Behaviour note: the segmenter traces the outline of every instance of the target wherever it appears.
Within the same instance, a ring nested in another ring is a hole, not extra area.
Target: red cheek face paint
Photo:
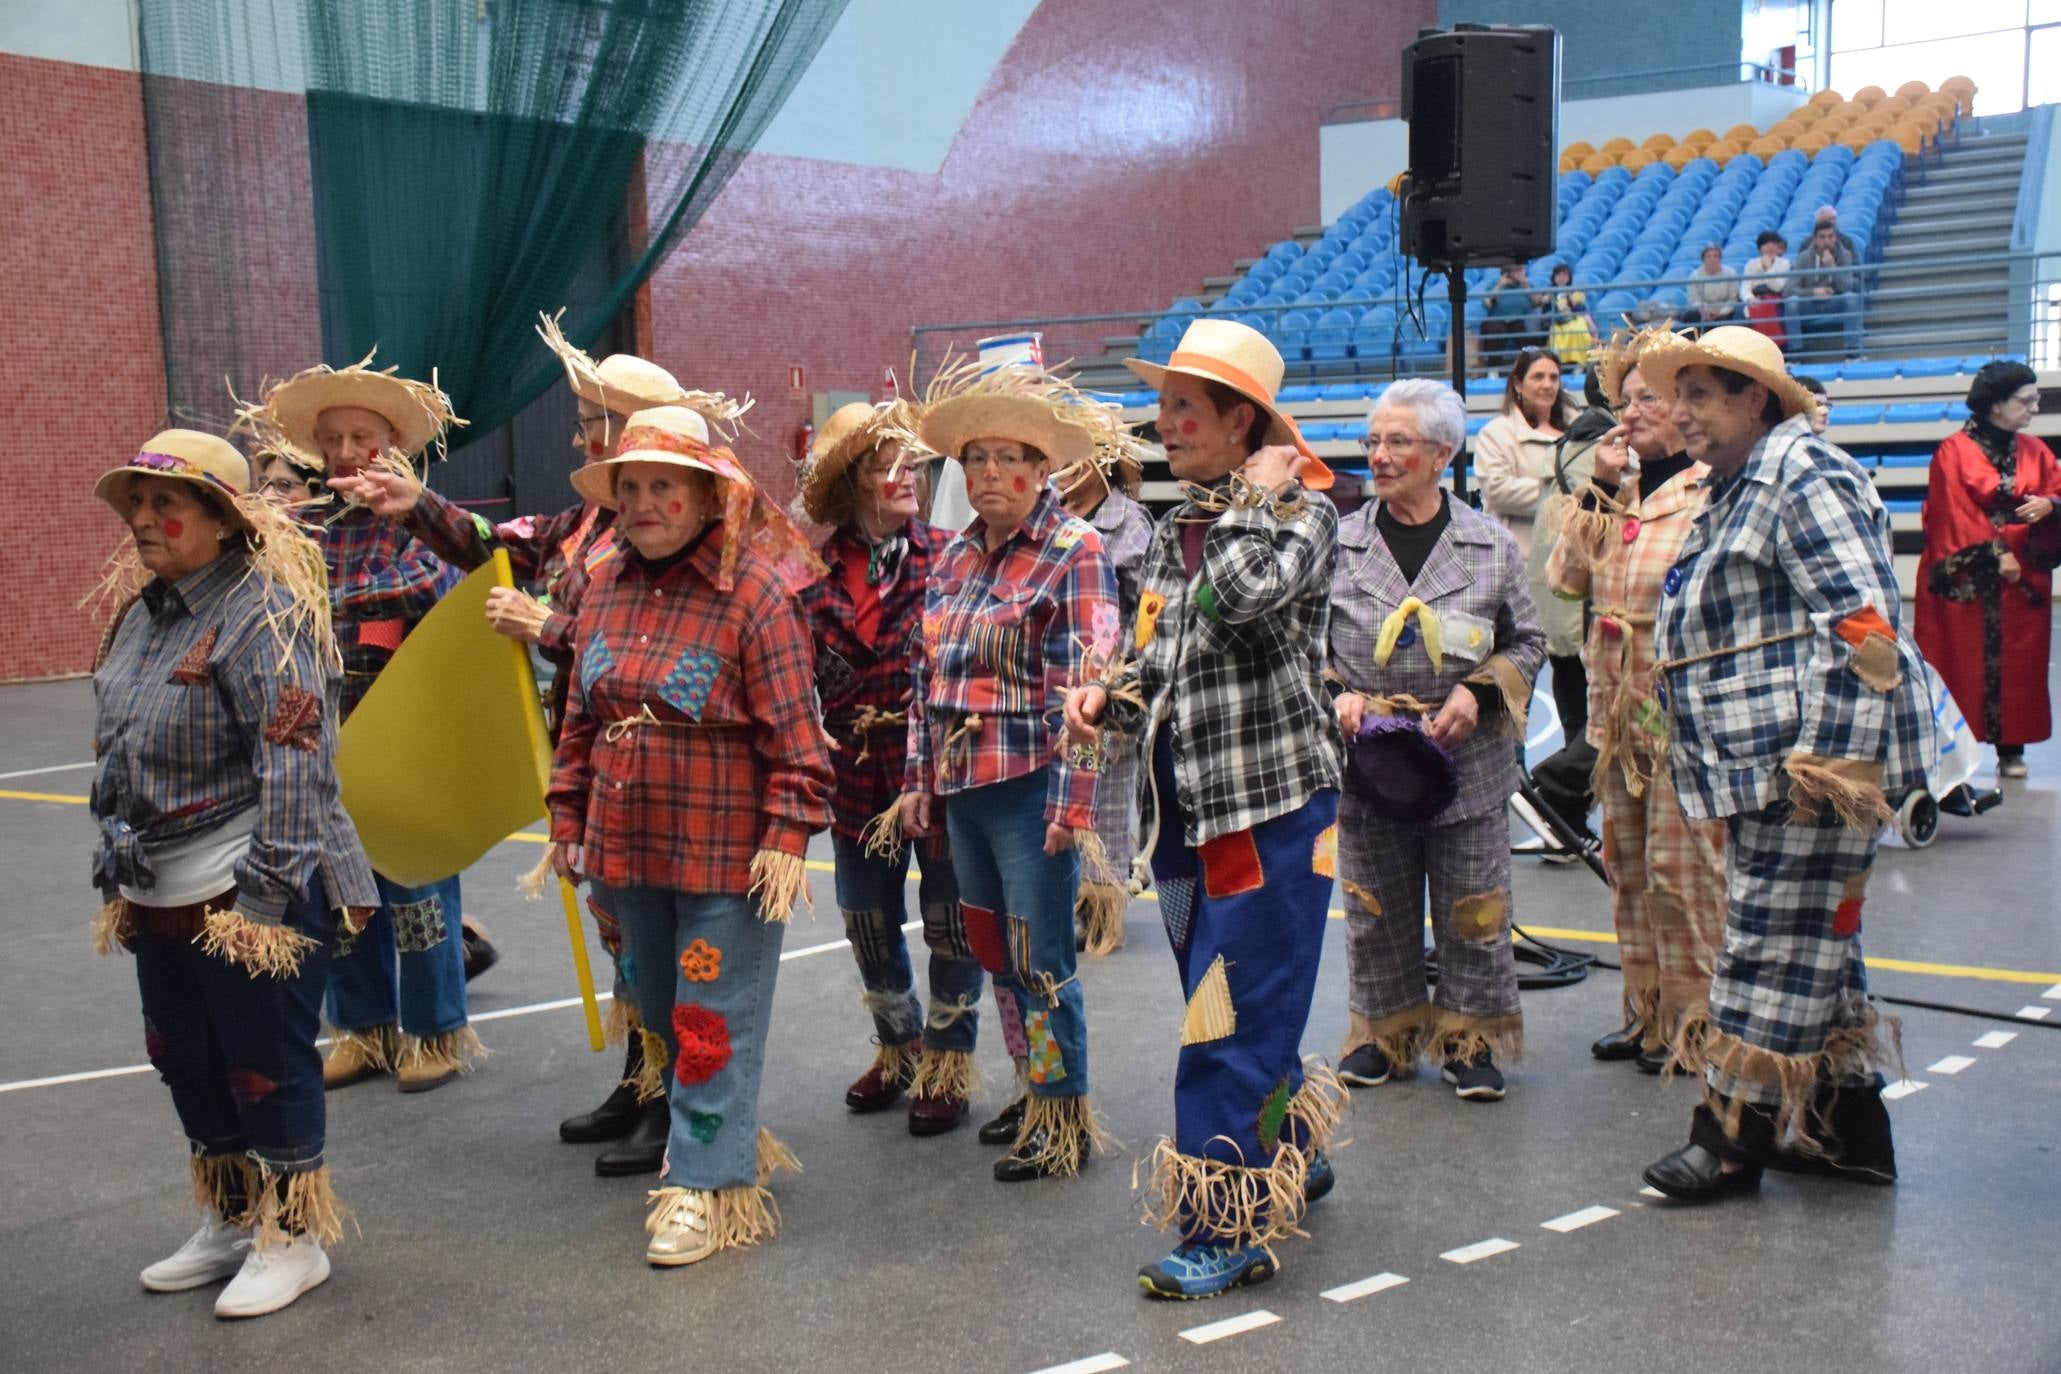
[[[1198,422],[1191,419],[1180,422],[1179,429],[1182,435],[1191,437],[1197,433],[1199,428]]]
[[[1026,480],[1022,477],[1016,477],[1013,481],[1013,488],[1015,492],[1020,494],[1027,490],[1027,485]]]
[[[166,537],[174,539],[179,538],[184,532],[183,522],[176,518],[167,518],[162,525],[162,530]]]

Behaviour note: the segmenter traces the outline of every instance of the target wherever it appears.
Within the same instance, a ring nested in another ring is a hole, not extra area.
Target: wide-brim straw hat
[[[321,413],[343,406],[367,409],[385,418],[395,434],[394,450],[411,459],[435,444],[440,448],[450,427],[467,423],[455,415],[450,398],[433,381],[426,383],[398,376],[395,369],[372,370],[372,353],[344,370],[318,365],[272,386],[265,396],[261,420],[275,427],[293,447],[327,470],[316,432]]]
[[[1661,396],[1673,397],[1677,373],[1689,366],[1705,366],[1729,369],[1764,385],[1777,397],[1785,419],[1808,412],[1815,404],[1812,394],[1788,373],[1782,351],[1770,338],[1753,329],[1742,326],[1720,326],[1693,338],[1681,334],[1651,342],[1642,349],[1636,362],[1641,374]]]
[[[837,409],[824,422],[799,473],[797,503],[809,519],[828,524],[831,491],[859,459],[890,442],[901,443],[910,462],[927,456],[916,434],[918,412],[905,400],[897,398],[878,403],[852,402]]]
[[[1188,326],[1165,366],[1134,358],[1123,358],[1124,365],[1154,390],[1160,390],[1169,372],[1207,379],[1225,385],[1262,409],[1269,417],[1267,443],[1293,446],[1306,459],[1300,482],[1312,490],[1325,490],[1333,485],[1333,473],[1312,451],[1295,422],[1275,402],[1285,373],[1285,362],[1271,341],[1258,331],[1236,321],[1198,318]]]
[[[684,386],[664,367],[632,354],[612,354],[598,361],[565,338],[559,324],[563,309],[555,316],[540,315],[539,335],[564,366],[569,386],[577,396],[593,402],[614,415],[626,417],[642,411],[670,406],[684,406],[697,411],[718,428],[732,426],[753,403],[749,398],[736,403],[720,393],[694,391]]]
[[[126,521],[129,516],[128,498],[131,485],[139,477],[158,477],[189,483],[213,494],[227,524],[248,532],[253,526],[237,501],[251,492],[251,468],[243,454],[221,437],[188,429],[167,429],[147,440],[133,460],[100,476],[93,491]]]

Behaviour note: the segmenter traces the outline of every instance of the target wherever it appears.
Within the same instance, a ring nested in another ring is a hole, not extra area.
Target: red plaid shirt
[[[575,677],[548,795],[553,840],[584,846],[584,872],[610,886],[646,885],[696,893],[745,893],[753,853],[767,848],[801,856],[809,836],[828,825],[831,769],[815,712],[811,646],[801,615],[771,561],[748,547],[739,554],[733,592],[719,594],[714,584],[722,552],[724,527],[718,521],[688,556],[654,577],[628,553],[601,566],[586,592],[576,631]]]
[[[912,790],[950,794],[1023,776],[1051,764],[1045,819],[1077,829],[1093,829],[1095,773],[1089,756],[1065,746],[1062,710],[1065,692],[1078,676],[1086,643],[1116,648],[1119,622],[1114,577],[1097,532],[1085,522],[1065,514],[1049,486],[1021,527],[997,550],[988,552],[980,520],[950,542],[929,575],[923,617],[923,652],[915,656],[906,784]]]
[[[902,532],[908,546],[891,574],[879,585],[880,624],[870,645],[856,631],[857,612],[846,576],[846,560],[866,561],[869,550],[856,535],[841,529],[820,550],[829,572],[797,595],[816,647],[815,676],[826,729],[839,746],[832,758],[837,780],[831,799],[833,830],[855,840],[873,817],[885,810],[902,789],[907,759],[906,725],[875,725],[861,734],[854,727],[867,707],[878,713],[906,713],[911,695],[911,657],[918,650],[926,583],[936,558],[953,536],[949,532],[913,519]]]

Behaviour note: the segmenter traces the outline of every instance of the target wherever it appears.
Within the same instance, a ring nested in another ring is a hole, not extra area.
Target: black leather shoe
[[[1680,1201],[1698,1203],[1717,1200],[1724,1197],[1758,1191],[1763,1171],[1759,1165],[1749,1165],[1732,1172],[1724,1172],[1722,1157],[1700,1145],[1690,1144],[1649,1166],[1642,1175],[1646,1183],[1667,1196]]]
[[[1031,1181],[1051,1175],[1055,1170],[1035,1159],[1044,1150],[1046,1141],[1044,1129],[1040,1127],[1026,1139],[1021,1147],[1021,1153],[1014,1151],[997,1161],[993,1168],[995,1181],[1007,1183]]]
[[[1664,1045],[1650,1049],[1642,1049],[1634,1059],[1635,1066],[1642,1074],[1659,1075],[1664,1071],[1671,1058],[1671,1053],[1668,1047]]]
[[[991,1145],[1012,1145],[1021,1129],[1027,1098],[1019,1097],[994,1118],[979,1127],[977,1134],[980,1143]]]
[[[601,1177],[626,1177],[656,1173],[661,1169],[670,1131],[671,1118],[668,1101],[662,1097],[640,1107],[641,1114],[630,1134],[617,1145],[596,1158],[594,1171]]]
[[[1592,1044],[1591,1053],[1596,1059],[1610,1061],[1632,1059],[1640,1055],[1643,1038],[1643,1028],[1638,1022],[1632,1022],[1605,1035]]]

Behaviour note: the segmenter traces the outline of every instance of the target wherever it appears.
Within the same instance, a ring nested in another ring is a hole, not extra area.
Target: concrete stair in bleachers
[[[1915,295],[1877,295],[1866,312],[1863,356],[1871,358],[1917,357],[2000,348],[2006,341],[2010,268],[2001,258],[2007,250],[2028,145],[2022,134],[1963,135],[1908,181],[1873,284],[1878,292],[1925,291]],[[1950,269],[1899,265],[1959,254],[1995,254],[1996,262]]]

